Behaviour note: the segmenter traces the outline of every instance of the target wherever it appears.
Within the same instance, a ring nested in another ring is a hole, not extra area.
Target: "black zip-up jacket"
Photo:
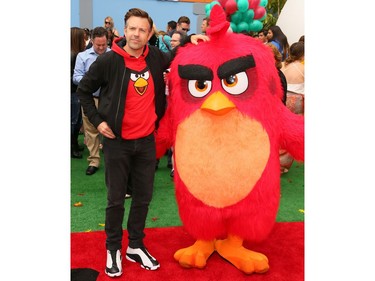
[[[79,83],[77,91],[79,98],[85,114],[93,125],[97,128],[102,121],[106,121],[116,136],[121,138],[121,128],[124,115],[125,103],[130,75],[130,71],[125,67],[124,57],[116,52],[116,49],[121,48],[126,44],[125,38],[119,38],[113,43],[112,50],[101,55],[92,63],[88,71]],[[175,53],[175,51],[167,53],[160,51],[157,47],[148,45],[149,51],[145,60],[151,72],[155,87],[155,109],[157,116],[156,129],[160,120],[165,113],[166,105],[165,84],[162,72],[168,68]],[[100,87],[99,102],[98,109],[96,108],[92,93],[99,89]]]

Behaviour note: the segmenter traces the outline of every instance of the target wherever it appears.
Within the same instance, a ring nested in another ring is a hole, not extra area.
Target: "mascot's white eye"
[[[233,95],[239,95],[243,93],[248,87],[248,78],[246,73],[245,72],[241,72],[234,75],[231,75],[223,79],[222,80],[222,85],[225,90],[229,93]]]
[[[195,97],[203,97],[209,93],[212,87],[212,82],[208,80],[189,80],[188,84],[188,88],[191,95]]]
[[[146,80],[148,80],[149,76],[150,76],[149,71],[144,72],[146,73],[140,73],[142,74],[136,73],[131,73],[130,78],[133,81],[135,81],[141,77],[145,79]]]

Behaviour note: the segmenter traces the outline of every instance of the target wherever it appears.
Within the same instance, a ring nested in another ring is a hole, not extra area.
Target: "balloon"
[[[266,7],[268,3],[268,0],[261,0],[259,5],[263,7]]]
[[[241,22],[244,21],[244,22],[248,22],[248,20],[247,13],[245,12],[240,12],[241,16]]]
[[[231,15],[231,22],[236,23],[234,24],[239,24],[241,22],[242,16],[241,12],[238,11],[236,12],[235,13]]]
[[[214,5],[219,5],[221,4],[217,1],[213,1],[209,4],[211,8],[211,10]]]
[[[248,0],[238,0],[237,3],[238,10],[242,12],[246,12],[248,9],[249,8],[249,4]]]
[[[262,22],[266,19],[267,13],[267,11],[262,18],[258,19],[258,20]]]
[[[248,23],[241,21],[243,22],[240,22],[237,26],[237,32],[239,32],[246,31],[246,32],[250,31],[249,26],[249,24]]]
[[[205,12],[206,16],[209,16],[211,9],[211,8],[210,4],[206,4],[205,7]]]
[[[228,0],[218,0],[218,2],[222,5],[220,6],[224,7],[227,1]]]
[[[253,9],[253,10],[257,7],[259,6],[260,0],[249,0],[249,7]]]
[[[250,9],[246,11],[243,16],[243,19],[247,19],[245,20],[249,23],[253,21],[254,17],[254,11],[251,9]]]
[[[235,23],[231,22],[230,23],[230,28],[231,28],[233,32],[237,32],[237,27]]]
[[[224,9],[225,9],[226,14],[231,15],[237,11],[237,4],[235,0],[228,0],[225,5]]]
[[[266,11],[264,7],[258,6],[254,11],[254,19],[259,19],[263,17]]]
[[[249,26],[250,31],[258,32],[258,31],[262,30],[263,26],[262,22],[261,22],[258,20],[253,20],[251,24]]]

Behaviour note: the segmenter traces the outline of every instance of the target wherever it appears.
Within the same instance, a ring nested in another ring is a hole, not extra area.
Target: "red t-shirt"
[[[148,46],[146,46],[144,53],[138,58],[131,56],[124,51],[124,58],[126,66],[131,73],[127,91],[125,106],[125,112],[122,123],[122,138],[127,139],[136,139],[147,136],[153,132],[155,128],[155,123],[157,116],[155,110],[154,96],[155,98],[154,83],[150,71],[146,63],[145,58],[148,53]]]

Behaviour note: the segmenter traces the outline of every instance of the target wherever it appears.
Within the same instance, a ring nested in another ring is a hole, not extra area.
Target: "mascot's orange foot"
[[[231,263],[240,270],[247,274],[258,273],[263,273],[267,272],[269,268],[268,259],[265,255],[257,252],[251,251],[245,248],[241,245],[235,244],[229,238],[224,240],[217,240],[215,243],[215,249],[220,255]]]
[[[206,261],[215,250],[214,245],[214,241],[209,241],[197,240],[192,246],[185,248],[179,250],[175,252],[174,257],[176,261],[178,261],[181,266],[187,268],[195,267],[200,269],[206,267]]]

